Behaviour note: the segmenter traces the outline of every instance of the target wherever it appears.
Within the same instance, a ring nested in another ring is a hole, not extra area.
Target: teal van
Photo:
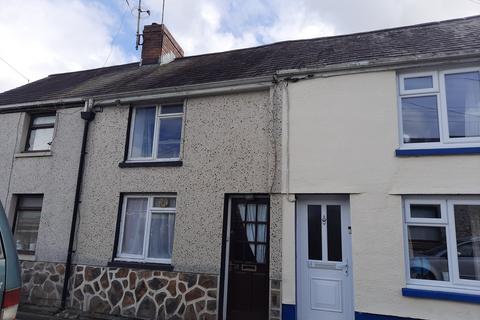
[[[14,320],[16,317],[17,310],[20,300],[21,283],[20,270],[17,253],[9,223],[2,205],[0,201],[0,306],[1,304],[0,320]]]

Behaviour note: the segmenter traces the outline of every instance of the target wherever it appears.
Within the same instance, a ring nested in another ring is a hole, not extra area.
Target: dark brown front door
[[[269,222],[269,199],[243,199],[233,198],[231,202],[231,215],[229,259],[227,310],[227,320],[243,319],[254,320],[263,320],[268,319],[269,293]]]

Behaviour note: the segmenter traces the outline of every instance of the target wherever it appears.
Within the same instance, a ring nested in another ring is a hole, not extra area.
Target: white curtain
[[[469,137],[473,137],[480,136],[480,81],[479,72],[467,74],[468,80],[464,81],[466,94],[465,99],[465,136]]]
[[[135,115],[135,119],[133,136],[132,143],[132,157],[152,157],[152,152],[153,142],[155,122],[156,118],[156,107],[145,107],[143,108],[136,108]]]
[[[152,213],[150,230],[149,251],[148,256],[152,258],[156,258],[169,259],[172,257],[173,243],[174,237],[174,231],[175,213]]]
[[[147,211],[148,198],[129,198],[127,201],[127,206],[125,214],[124,225],[122,248],[122,253],[135,255],[139,255],[143,254],[143,246],[145,230],[145,219]]]

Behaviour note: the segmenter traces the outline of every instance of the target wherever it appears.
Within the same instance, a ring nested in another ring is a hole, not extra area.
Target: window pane
[[[247,207],[247,221],[254,222],[255,222],[256,218],[256,204],[248,204]]]
[[[445,83],[447,106],[448,115],[449,135],[451,138],[470,137],[476,137],[480,136],[480,72],[469,72],[465,73],[449,74],[445,76]]]
[[[182,113],[183,111],[183,104],[178,104],[180,105],[170,105],[162,106],[161,109],[161,114],[167,114],[178,113]]]
[[[328,255],[328,261],[342,261],[342,244],[341,221],[341,207],[337,205],[327,205],[327,233]]]
[[[142,255],[143,253],[143,247],[145,232],[145,219],[147,211],[148,198],[127,198],[127,206],[125,214],[123,239],[121,252],[125,254]]]
[[[439,134],[438,113],[437,106],[437,96],[423,96],[421,97],[414,97],[402,98],[403,137],[404,143],[439,142],[440,141]]]
[[[54,115],[50,115],[52,116],[33,116],[33,125],[37,125],[54,124],[55,122],[56,116]]]
[[[175,208],[176,206],[176,198],[170,197],[155,197],[153,203],[153,207],[160,208]]]
[[[266,222],[267,220],[267,205],[265,204],[260,204],[258,205],[257,220],[260,222]]]
[[[257,263],[258,263],[262,264],[266,262],[266,245],[261,244],[256,246],[256,259]]]
[[[480,205],[454,205],[455,224],[457,244],[457,251],[459,271],[459,275],[461,279],[475,280],[480,281]]]
[[[172,255],[174,235],[174,227],[175,215],[172,213],[152,213],[151,220],[149,243],[148,257],[153,258],[171,259]]]
[[[151,157],[152,155],[153,140],[154,134],[156,107],[144,107],[140,108],[135,108],[135,119],[133,135],[132,140],[131,157],[138,158],[147,157]]]
[[[158,144],[157,158],[178,158],[180,153],[181,134],[182,128],[182,117],[178,118],[166,118],[160,120],[160,126]]]
[[[17,210],[15,233],[14,231],[14,238],[16,242],[16,246],[17,250],[24,250],[35,251],[36,247],[37,238],[41,212],[37,210]]]
[[[266,224],[258,224],[257,227],[257,242],[266,242],[267,230],[267,228]]]
[[[409,251],[410,265],[410,277],[413,279],[420,279],[444,281],[449,281],[448,257],[446,237],[446,231],[445,227],[415,226],[409,226],[408,229]]]
[[[440,219],[441,217],[441,207],[440,205],[420,204],[414,204],[410,205],[410,214],[412,218],[425,218]]]
[[[424,89],[433,88],[433,80],[432,76],[423,76],[421,77],[417,77],[405,78],[404,81],[404,89],[407,90],[411,90]]]
[[[40,208],[42,207],[43,197],[37,196],[20,196],[19,201],[19,207]]]
[[[308,244],[309,260],[322,260],[322,233],[321,210],[321,205],[308,205]]]
[[[46,128],[42,129],[32,129],[30,132],[30,137],[27,151],[49,150],[50,150],[51,146],[50,145],[53,139],[53,136],[54,128]]]

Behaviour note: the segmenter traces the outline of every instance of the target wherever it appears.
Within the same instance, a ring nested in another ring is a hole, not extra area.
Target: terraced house
[[[480,16],[342,36],[283,42],[251,48],[184,58],[181,47],[163,25],[145,26],[141,63],[53,75],[0,95],[0,140],[4,150],[0,155],[0,196],[9,214],[23,271],[22,299],[25,304],[54,305],[99,313],[153,319],[480,319]]]

